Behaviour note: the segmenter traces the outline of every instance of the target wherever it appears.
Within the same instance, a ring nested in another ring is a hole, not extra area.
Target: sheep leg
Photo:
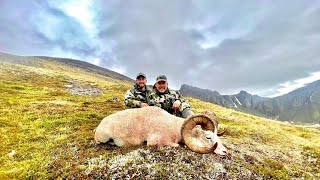
[[[170,145],[168,146],[175,147],[179,147],[180,145],[176,143],[172,143],[167,145]]]
[[[179,144],[169,139],[168,141],[167,137],[162,137],[161,135],[153,134],[154,135],[150,135],[147,140],[147,145],[150,146],[157,146],[155,145],[162,146],[166,146],[179,147]]]
[[[173,141],[168,140],[163,138],[162,140],[161,138],[158,145],[161,146],[168,146],[175,147],[179,147],[179,144]]]
[[[127,146],[127,143],[121,138],[114,138],[113,140],[115,144],[116,145],[120,147],[125,146]]]
[[[131,138],[128,140],[128,144],[130,141],[130,146],[138,146],[142,144],[143,144],[143,140],[140,139],[142,138]]]
[[[159,144],[159,137],[161,137],[157,134],[153,134],[149,135],[146,141],[147,141],[147,146],[155,146]]]
[[[108,142],[110,139],[111,138],[109,134],[105,132],[101,131],[103,132],[99,131],[101,132],[96,132],[95,135],[95,141],[97,144],[104,143]]]

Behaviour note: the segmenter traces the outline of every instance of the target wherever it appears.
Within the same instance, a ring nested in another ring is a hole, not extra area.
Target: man
[[[171,90],[168,88],[168,84],[167,79],[165,75],[159,75],[156,80],[153,91],[149,96],[150,102],[149,104],[152,105],[158,106],[169,112],[171,114],[173,114],[177,116],[185,118],[193,114],[194,114],[191,109],[189,102],[181,97],[180,93],[177,91]]]
[[[133,87],[126,92],[125,97],[125,104],[127,107],[134,108],[140,108],[148,106],[148,99],[151,92],[152,91],[148,89],[146,85],[147,81],[146,76],[144,73],[140,73],[138,74],[137,74],[135,83]]]

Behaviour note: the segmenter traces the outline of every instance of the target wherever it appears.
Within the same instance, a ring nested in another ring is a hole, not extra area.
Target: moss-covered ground
[[[266,119],[246,114],[194,99],[188,98],[195,112],[199,113],[205,110],[211,110],[217,113],[220,124],[220,129],[227,129],[227,133],[221,139],[229,151],[229,155],[225,157],[220,157],[214,154],[196,154],[182,145],[178,148],[166,147],[157,148],[144,146],[136,148],[119,148],[106,145],[96,145],[93,138],[95,129],[103,118],[117,111],[125,109],[123,102],[124,93],[132,85],[127,83],[88,72],[80,69],[53,63],[40,67],[33,67],[0,63],[0,179],[104,179],[108,178],[167,179],[179,178],[222,179],[290,179],[294,178],[315,179],[320,179],[320,133],[319,129],[304,127]],[[67,87],[72,81],[76,81],[86,87],[100,88],[102,95],[92,96],[73,95],[67,91]],[[112,97],[119,97],[121,102],[113,102]]]

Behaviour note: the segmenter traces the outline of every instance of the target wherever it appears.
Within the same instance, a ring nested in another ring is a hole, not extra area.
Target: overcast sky
[[[167,75],[170,88],[179,89],[182,84],[188,84],[205,89],[216,90],[222,94],[235,94],[242,90],[262,96],[275,96],[287,93],[307,83],[320,79],[320,0],[284,0],[278,1],[264,0],[232,0],[160,0],[156,1],[146,0],[53,0],[0,0],[0,51],[17,55],[39,55],[72,58],[89,62],[121,73],[134,79],[137,72],[144,72],[148,77],[148,84],[153,84],[157,75],[162,74]]]

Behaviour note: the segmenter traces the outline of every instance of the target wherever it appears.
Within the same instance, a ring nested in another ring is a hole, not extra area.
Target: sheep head
[[[219,124],[218,119],[215,113],[211,111],[205,111],[200,114],[204,114],[206,115],[213,121],[215,125],[215,129],[213,130],[214,132],[214,138],[213,136],[215,143],[216,141],[218,145],[217,146],[215,150],[214,149],[214,153],[218,154],[219,155],[223,156],[227,155],[227,150],[223,145],[220,140],[218,136],[222,136],[226,131],[227,130],[224,130],[220,132],[218,132]]]
[[[218,121],[216,115],[210,111],[206,111],[201,114],[197,115],[193,115],[188,117],[182,126],[181,131],[181,135],[183,140],[188,147],[193,151],[199,153],[208,153],[213,152],[219,155],[224,156],[227,154],[227,150],[222,144],[218,136],[219,135],[217,131],[218,127]]]
[[[198,114],[200,115],[194,115],[190,116],[187,118],[182,126],[181,131],[181,135],[183,140],[188,147],[193,151],[199,153],[209,153],[214,151],[218,145],[214,140],[214,133],[215,125],[213,121],[208,116],[203,114]]]

